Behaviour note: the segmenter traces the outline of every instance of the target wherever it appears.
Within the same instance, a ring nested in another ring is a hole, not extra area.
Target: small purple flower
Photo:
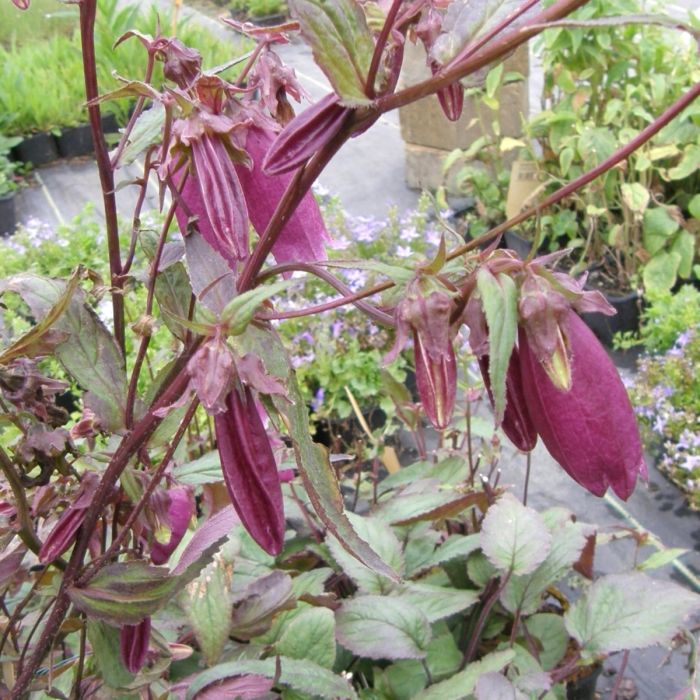
[[[165,564],[184,536],[195,510],[195,504],[190,490],[186,487],[176,487],[168,491],[169,503],[167,513],[167,524],[170,533],[168,541],[164,543],[155,541],[151,549],[151,561],[157,565]]]
[[[323,404],[325,397],[325,390],[321,386],[316,392],[314,397],[311,401],[311,406],[314,412],[318,412]]]
[[[399,245],[396,249],[396,255],[401,258],[407,258],[412,256],[413,252],[410,246],[403,246]]]

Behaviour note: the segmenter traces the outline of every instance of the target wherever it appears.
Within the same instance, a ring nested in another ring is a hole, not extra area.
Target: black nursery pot
[[[567,683],[566,690],[566,696],[567,700],[595,700],[597,683],[603,669],[601,665],[597,665],[592,668],[590,673]]]
[[[89,124],[85,124],[64,129],[57,141],[58,149],[59,153],[62,158],[69,158],[85,156],[94,154],[94,149],[91,128]],[[101,121],[103,133],[107,134],[118,132],[118,124],[114,115],[110,113],[103,116]]]
[[[533,245],[532,241],[524,237],[512,230],[506,230],[503,235],[503,243],[505,248],[515,251],[522,260],[526,259],[530,253]]]
[[[14,191],[6,195],[0,196],[0,235],[5,236],[14,233],[16,225],[15,196]]]
[[[40,133],[24,138],[24,140],[13,149],[13,153],[16,159],[26,163],[30,163],[36,167],[48,164],[58,159],[59,155],[56,140],[52,134],[48,133]]]
[[[609,316],[599,313],[584,313],[580,316],[605,347],[612,347],[614,335],[619,332],[634,332],[639,330],[641,300],[637,291],[632,291],[623,295],[612,295],[606,294],[606,299],[618,312],[613,316]]]

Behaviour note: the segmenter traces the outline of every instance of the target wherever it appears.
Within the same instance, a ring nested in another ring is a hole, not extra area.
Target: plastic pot
[[[86,124],[72,127],[63,130],[57,141],[58,149],[59,153],[62,158],[70,158],[83,156],[92,154],[93,150],[93,141],[90,126]]]
[[[566,696],[567,700],[595,700],[597,683],[603,669],[602,665],[598,664],[591,667],[588,673],[568,682],[566,686]]]
[[[618,312],[613,316],[609,316],[599,313],[585,313],[580,316],[604,346],[611,347],[613,343],[613,336],[619,332],[634,332],[639,331],[641,300],[636,290],[621,295],[605,294],[606,299]]]
[[[13,234],[15,230],[16,224],[15,199],[15,191],[0,196],[0,235],[4,236]]]
[[[24,138],[22,142],[16,146],[13,150],[16,159],[26,163],[30,163],[36,167],[48,164],[58,159],[59,155],[55,137],[50,133],[40,133]]]

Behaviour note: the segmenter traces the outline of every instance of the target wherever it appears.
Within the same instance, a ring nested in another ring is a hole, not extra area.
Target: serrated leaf
[[[564,619],[569,634],[580,643],[583,652],[588,656],[625,650],[642,648],[667,641],[679,630],[687,616],[700,607],[700,597],[684,588],[671,582],[654,579],[640,572],[605,576],[594,583],[591,587],[566,613]]]
[[[231,623],[229,612],[231,608],[231,584],[233,573],[232,557],[228,556],[224,546],[210,564],[206,566],[196,579],[190,582],[179,597],[179,602],[186,614],[205,661],[210,666],[217,662],[230,633]]]
[[[241,341],[266,359],[266,368],[271,375],[284,380],[288,391],[286,399],[272,394],[272,399],[279,412],[286,416],[297,462],[304,486],[316,513],[332,535],[336,537],[346,550],[366,566],[377,573],[397,581],[397,575],[371,548],[355,531],[345,512],[342,495],[327,453],[323,447],[313,442],[310,436],[307,407],[279,337],[270,327],[263,328],[250,325]]]
[[[374,51],[374,44],[361,6],[352,0],[290,0],[289,5],[293,17],[299,21],[302,35],[311,47],[316,62],[326,75],[344,105],[349,106],[365,105],[371,102],[365,94],[365,88],[370,65]]]
[[[325,668],[332,668],[336,658],[335,625],[335,620],[333,612],[326,608],[307,608],[292,619],[285,629],[276,645],[276,652],[281,655],[297,659],[308,659]]]
[[[451,535],[436,549],[431,558],[431,565],[438,565],[456,559],[465,559],[473,552],[480,548],[481,544],[481,538],[479,534],[472,534],[467,536],[459,535]]]
[[[389,566],[396,572],[396,576],[402,576],[404,572],[404,563],[400,542],[389,525],[375,517],[363,517],[349,512],[347,515],[358,536],[368,543],[375,553]],[[349,554],[336,538],[331,536],[326,540],[333,557],[346,574],[354,581],[362,592],[381,594],[389,591],[395,586],[394,581],[374,571]]]
[[[496,672],[488,672],[480,676],[476,682],[475,691],[476,700],[527,700],[527,697],[521,692],[504,676]]]
[[[551,613],[539,613],[527,618],[524,623],[530,635],[540,643],[539,658],[542,668],[548,671],[555,667],[565,655],[569,640],[569,636],[562,616]]]
[[[493,275],[486,267],[482,267],[477,274],[477,286],[481,297],[489,333],[489,376],[493,395],[496,424],[502,423],[506,402],[506,375],[517,332],[517,289],[513,280],[506,274]]]
[[[336,632],[338,640],[343,646],[357,655],[374,659],[419,659],[426,657],[426,650],[431,638],[431,628],[428,620],[423,613],[410,604],[396,597],[378,596],[359,596],[344,602],[336,613]]]
[[[240,660],[221,664],[198,675],[192,680],[187,689],[186,700],[196,700],[200,692],[208,687],[225,679],[248,674],[259,675],[278,680],[278,683],[298,691],[329,700],[356,700],[357,696],[350,684],[342,677],[308,660],[301,661],[284,657],[276,657],[263,660]],[[279,678],[277,679],[277,664],[279,659]]]
[[[240,595],[238,600],[234,602],[234,608],[231,621],[232,634],[237,638],[246,640],[261,635],[269,629],[273,616],[283,610],[293,608],[295,604],[291,579],[288,575],[276,569],[269,574],[251,582]]]
[[[191,285],[194,292],[201,304],[216,314],[220,314],[227,304],[236,294],[235,280],[234,273],[222,256],[207,243],[198,231],[193,231],[186,235],[183,231],[185,245],[187,269]]]
[[[93,410],[106,430],[117,432],[123,428],[127,389],[124,361],[113,337],[90,306],[86,304],[83,292],[79,288],[74,290],[67,307],[54,323],[54,328],[66,336],[64,341],[56,347],[54,354],[72,377],[83,387],[87,388],[84,403]],[[66,293],[67,283],[63,280],[53,279],[30,273],[21,273],[5,281],[3,289],[13,291],[20,295],[30,308],[35,318],[44,318]]]
[[[490,653],[479,661],[468,664],[464,670],[455,674],[446,680],[429,686],[421,695],[421,700],[462,700],[472,694],[480,677],[485,674],[499,672],[509,664],[515,656],[515,652],[511,650]]]
[[[186,269],[183,263],[177,262],[157,274],[155,285],[155,294],[159,307],[163,313],[163,320],[165,324],[175,337],[184,342],[187,335],[187,329],[175,319],[180,318],[187,318],[189,313],[192,291]]]
[[[504,494],[487,512],[482,525],[481,536],[481,545],[484,553],[495,567],[502,572],[510,572],[515,576],[531,573],[543,562],[549,553],[552,539],[541,515],[536,511],[521,504],[512,494]]]
[[[644,212],[643,223],[643,243],[644,247],[649,254],[653,256],[662,249],[670,237],[678,230],[679,226],[678,222],[673,218],[665,207],[655,207]]]
[[[403,602],[407,602],[425,615],[428,621],[432,623],[458,613],[470,607],[478,601],[479,591],[462,590],[427,584],[411,583],[401,587],[396,594]]]

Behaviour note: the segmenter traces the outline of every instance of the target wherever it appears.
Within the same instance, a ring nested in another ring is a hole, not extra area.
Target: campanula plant
[[[108,280],[79,265],[65,280],[23,271],[2,281],[2,292],[23,301],[32,327],[8,340],[0,353],[2,408],[15,436],[0,451],[2,483],[3,688],[12,699],[37,694],[98,698],[103,691],[201,698],[297,694],[326,697],[391,696],[377,660],[426,660],[414,689],[428,698],[494,697],[496,692],[556,697],[572,674],[608,654],[670,640],[698,604],[698,596],[639,571],[602,577],[551,618],[533,622],[553,584],[576,562],[590,575],[597,532],[558,510],[541,515],[498,487],[496,438],[472,450],[472,438],[484,427],[471,412],[478,390],[458,396],[457,338],[465,334],[484,374],[497,426],[527,451],[540,439],[573,480],[597,496],[610,488],[626,499],[645,472],[633,411],[617,373],[576,313],[608,310],[600,296],[583,291],[583,283],[552,271],[556,257],[524,260],[494,245],[502,231],[538,213],[530,209],[467,245],[446,232],[430,255],[357,261],[353,266],[377,274],[377,282],[353,291],[325,255],[331,235],[310,190],[318,175],[350,138],[360,138],[385,112],[435,93],[450,120],[462,112],[461,80],[475,81],[522,43],[565,18],[586,0],[433,3],[429,0],[372,5],[349,0],[292,0],[290,23],[267,29],[225,20],[256,43],[233,82],[203,64],[199,51],[171,36],[128,31],[117,42],[139,42],[144,52],[143,76],[123,76],[118,89],[100,94],[94,50],[96,0],[79,0],[86,96],[104,202]],[[418,437],[426,422],[438,433],[438,452],[418,449],[425,459],[407,468],[384,461],[392,475],[384,480],[378,455],[365,470],[360,455],[330,455],[310,435],[308,410],[276,325],[350,304],[396,337],[385,363],[412,341],[418,401],[387,381],[399,416]],[[620,163],[690,105],[700,92],[697,84],[607,158],[539,203],[545,209]],[[333,90],[308,108],[296,74],[274,51],[294,33],[308,45]],[[120,244],[115,195],[122,166],[139,156],[142,164],[128,245]],[[124,96],[136,99],[135,110],[111,153],[100,130],[100,106]],[[405,89],[397,87],[406,41],[422,41],[428,52],[432,77]],[[327,302],[289,308],[286,301],[296,273],[315,276],[337,293]],[[42,370],[47,359],[58,361],[79,392],[77,410],[57,407],[60,384]],[[142,227],[143,203],[153,177],[162,203],[162,224],[156,235]],[[153,365],[154,335],[165,327],[173,338],[168,363]],[[348,471],[355,477],[354,504],[373,509],[366,522],[345,510]],[[562,645],[545,661],[534,631],[543,637],[555,626]],[[323,655],[313,653],[308,628],[322,630]],[[428,649],[434,643],[448,649],[453,665],[439,669],[443,656]],[[99,298],[111,307],[106,324],[93,309]],[[125,314],[139,292],[146,295],[134,319]],[[440,450],[459,453],[445,465]],[[466,430],[452,427],[464,415]],[[161,65],[163,82],[152,80]]]

